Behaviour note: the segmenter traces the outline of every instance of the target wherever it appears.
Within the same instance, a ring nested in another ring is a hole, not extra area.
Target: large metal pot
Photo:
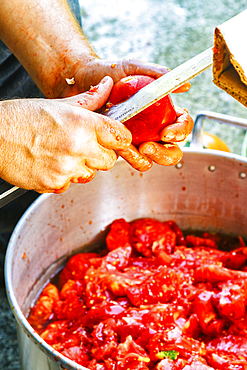
[[[143,217],[151,217],[161,220],[174,219],[182,229],[196,229],[222,232],[247,238],[247,159],[237,155],[210,150],[194,150],[185,147],[183,161],[175,167],[165,167],[154,165],[152,169],[142,174],[134,170],[120,159],[113,169],[107,172],[99,172],[91,183],[84,185],[72,185],[65,193],[58,195],[50,194],[43,195],[29,208],[16,227],[9,243],[6,259],[6,283],[9,300],[16,319],[22,370],[86,369],[59,354],[43,341],[32,329],[25,318],[30,306],[45,282],[65,261],[68,256],[84,246],[83,250],[90,249],[92,244],[99,243],[103,239],[109,224],[116,218],[124,218],[128,221]]]

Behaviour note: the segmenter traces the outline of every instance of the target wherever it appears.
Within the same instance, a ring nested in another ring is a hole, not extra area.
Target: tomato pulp
[[[247,312],[247,248],[241,238],[232,245],[233,251],[225,251],[218,249],[221,240],[221,236],[204,233],[201,237],[193,235],[185,236],[174,221],[161,222],[153,219],[142,219],[127,223],[123,218],[113,222],[109,233],[106,238],[107,249],[101,255],[93,253],[80,253],[71,257],[59,276],[57,286],[53,283],[49,282],[42,292],[29,317],[29,322],[44,340],[63,355],[92,370],[220,370],[246,370],[247,356]]]
[[[168,95],[128,120],[123,123],[132,133],[132,143],[137,146],[142,142],[151,141],[160,141],[160,137],[159,134],[164,127],[173,123],[176,119],[176,112],[172,101],[170,95]],[[115,84],[109,98],[108,106],[115,105],[120,103],[128,99],[139,90],[155,80],[151,77],[142,75],[132,75],[134,76],[129,76],[122,79]]]

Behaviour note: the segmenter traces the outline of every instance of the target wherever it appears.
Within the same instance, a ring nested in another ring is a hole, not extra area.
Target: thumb
[[[95,111],[102,107],[107,101],[111,92],[114,83],[111,77],[107,76],[105,76],[98,85],[94,86],[91,87],[87,92],[73,96],[68,98],[58,99],[64,103],[83,108],[91,111]]]

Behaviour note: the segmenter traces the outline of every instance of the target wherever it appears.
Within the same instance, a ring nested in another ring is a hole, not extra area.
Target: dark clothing
[[[20,98],[35,97],[44,97],[44,96],[35,84],[31,78],[26,71],[15,57],[8,49],[0,39],[0,99]]]
[[[39,98],[44,96],[20,63],[4,44],[0,39],[0,100],[16,98]],[[39,194],[33,191],[29,191],[22,195],[17,199],[6,205],[0,209],[0,286],[1,284],[3,271],[4,257],[7,244],[11,234],[15,226],[22,215],[29,206],[39,195]],[[67,0],[69,5],[80,25],[81,25],[81,13],[79,4],[79,0]],[[0,178],[0,183],[3,182]]]

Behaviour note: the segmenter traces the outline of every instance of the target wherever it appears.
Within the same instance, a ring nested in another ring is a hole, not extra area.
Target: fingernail
[[[176,144],[170,143],[166,143],[162,145],[164,146],[162,147],[168,148],[166,149],[176,147]]]
[[[172,141],[175,137],[175,133],[171,131],[167,133],[162,139],[164,141]]]
[[[103,84],[107,82],[108,81],[110,77],[109,76],[105,76],[101,81],[100,83]]]
[[[148,145],[147,143],[143,149],[142,148],[142,153],[146,155],[151,155],[155,153],[156,151],[156,149],[154,145],[150,143],[148,143]]]

